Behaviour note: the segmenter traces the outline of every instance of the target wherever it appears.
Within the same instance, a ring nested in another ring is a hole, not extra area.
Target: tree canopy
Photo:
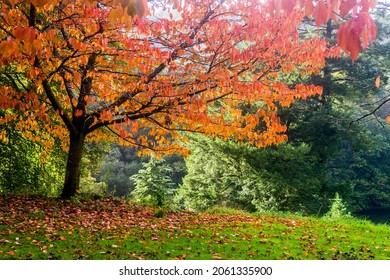
[[[176,140],[182,139],[182,131],[195,132],[221,138],[247,142],[260,147],[279,143],[286,139],[285,126],[280,123],[277,113],[278,106],[288,106],[296,99],[303,99],[323,92],[321,87],[308,84],[287,85],[280,77],[289,73],[299,76],[318,74],[327,57],[339,55],[338,48],[328,48],[325,40],[318,38],[300,39],[297,27],[305,15],[313,15],[318,26],[331,18],[336,19],[333,12],[340,11],[343,17],[353,9],[353,19],[341,26],[338,36],[340,47],[351,54],[351,59],[355,60],[362,44],[364,48],[375,36],[375,28],[367,12],[371,1],[336,1],[326,4],[320,0],[314,8],[311,1],[299,1],[299,5],[305,9],[294,8],[298,2],[293,0],[289,1],[192,1],[154,1],[148,5],[145,1],[54,1],[39,0],[23,1],[15,0],[1,2],[0,33],[0,109],[5,112],[0,123],[14,122],[26,138],[52,146],[56,137],[62,139],[64,148],[69,150],[63,197],[69,197],[78,192],[81,160],[85,141],[113,140],[117,135],[121,144],[137,146],[170,153],[185,151]],[[245,111],[245,104],[259,103],[257,111]],[[8,139],[4,133],[0,137]]]

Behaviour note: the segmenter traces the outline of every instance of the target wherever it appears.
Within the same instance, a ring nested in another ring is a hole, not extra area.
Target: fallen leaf
[[[380,86],[380,81],[381,83],[380,76],[378,76],[375,80],[375,85],[378,89]]]

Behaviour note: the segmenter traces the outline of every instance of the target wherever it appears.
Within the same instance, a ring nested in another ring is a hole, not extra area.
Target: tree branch
[[[350,127],[354,122],[358,122],[367,117],[373,115],[376,117],[376,112],[384,105],[388,102],[390,102],[390,98],[388,98],[384,100],[372,111],[353,121],[350,123]]]
[[[61,118],[64,122],[68,130],[72,133],[73,133],[77,134],[77,130],[71,120],[66,114],[66,113],[59,102],[56,98],[49,84],[48,80],[43,80],[42,83],[44,89],[47,96],[50,101],[51,105],[52,105],[54,110],[58,112]]]

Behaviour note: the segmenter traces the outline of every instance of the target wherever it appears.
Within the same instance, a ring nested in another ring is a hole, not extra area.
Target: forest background
[[[309,97],[305,100],[297,100],[289,107],[279,108],[278,116],[287,129],[288,140],[279,145],[257,148],[250,145],[192,134],[186,136],[191,140],[183,144],[190,152],[187,157],[176,154],[165,157],[155,155],[138,157],[138,148],[121,146],[111,142],[86,143],[86,151],[82,161],[80,188],[82,196],[117,196],[165,209],[202,211],[218,205],[251,211],[282,211],[321,216],[328,213],[335,199],[342,199],[345,213],[355,213],[365,210],[390,208],[390,127],[386,119],[390,112],[389,60],[390,56],[389,17],[389,5],[379,2],[374,16],[378,29],[377,41],[354,61],[348,57],[328,58],[322,75],[310,75],[304,82],[323,86],[323,94]],[[0,141],[0,194],[36,194],[51,197],[60,197],[64,179],[66,156],[61,141],[57,141],[50,149],[26,137],[18,130],[17,125],[8,122],[0,124],[1,135],[7,135],[6,141]],[[302,24],[300,36],[312,36],[319,33],[333,44],[338,25],[328,24],[319,28],[308,20]],[[285,75],[284,79],[290,86],[303,82],[294,75]],[[248,112],[256,110],[255,104],[245,107]],[[147,129],[139,132],[140,137],[149,133]],[[7,112],[2,109],[0,116],[4,118]],[[3,74],[0,83],[8,82]]]

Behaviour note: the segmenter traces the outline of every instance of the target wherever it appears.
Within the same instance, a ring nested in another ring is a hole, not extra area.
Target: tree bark
[[[60,198],[67,199],[79,193],[79,187],[81,171],[81,162],[83,154],[83,150],[85,139],[85,135],[82,133],[76,133],[78,134],[71,133],[70,138],[70,144],[67,162],[65,178],[64,187]]]

